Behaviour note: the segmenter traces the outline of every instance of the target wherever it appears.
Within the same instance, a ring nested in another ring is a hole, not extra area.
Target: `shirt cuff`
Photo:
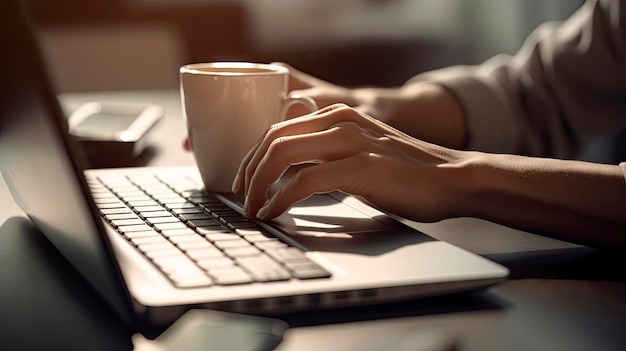
[[[621,167],[624,174],[625,182],[626,180],[626,162],[622,162],[618,165]]]

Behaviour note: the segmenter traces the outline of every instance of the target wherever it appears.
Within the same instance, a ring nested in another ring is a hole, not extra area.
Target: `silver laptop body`
[[[151,179],[174,181],[178,180],[202,193],[202,187],[195,167],[137,168],[85,170],[83,156],[67,133],[66,121],[53,91],[27,17],[16,0],[6,0],[0,6],[0,25],[4,46],[0,66],[2,91],[0,137],[0,163],[4,178],[16,202],[45,235],[126,322],[137,327],[168,325],[190,308],[203,308],[262,314],[379,303],[483,289],[506,279],[509,271],[500,265],[419,232],[402,224],[391,216],[340,193],[315,196],[298,204],[272,224],[251,220],[254,228],[234,229],[225,225],[235,235],[245,238],[246,230],[260,231],[302,252],[305,258],[329,273],[311,279],[285,278],[236,284],[212,284],[204,286],[178,286],[129,239],[102,217],[102,207],[93,191],[93,183],[123,178],[132,180]],[[209,194],[236,212],[241,212],[239,199],[227,194]]]

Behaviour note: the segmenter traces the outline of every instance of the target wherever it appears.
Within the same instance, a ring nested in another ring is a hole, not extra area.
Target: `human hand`
[[[340,103],[350,106],[395,128],[416,138],[457,149],[462,148],[466,141],[464,116],[460,104],[450,92],[442,86],[426,82],[416,82],[399,87],[391,88],[361,87],[353,89],[339,86],[319,79],[302,72],[284,63],[275,63],[290,69],[289,90],[313,98],[320,108]],[[287,118],[294,118],[309,112],[301,106],[296,105],[289,112]]]
[[[471,157],[472,153],[449,149],[415,139],[362,112],[344,105],[332,105],[316,112],[279,123],[271,127],[243,160],[233,186],[233,192],[239,195],[245,195],[245,211],[248,216],[255,216],[265,220],[277,217],[295,203],[317,193],[324,193],[338,190],[355,196],[383,210],[392,212],[404,217],[424,221],[434,221],[455,215],[457,211],[456,205],[463,192],[464,183],[457,180],[465,175],[461,166],[465,160]],[[268,190],[289,170],[295,171],[273,194]],[[293,167],[306,164],[308,167]]]
[[[356,100],[353,89],[342,87],[315,77],[298,70],[288,64],[280,62],[272,63],[289,69],[289,79],[288,88],[289,92],[297,92],[298,94],[310,97],[315,100],[319,108],[323,108],[336,103],[341,103],[352,106],[361,104]],[[304,107],[295,103],[288,112],[286,119],[294,118],[311,112]]]

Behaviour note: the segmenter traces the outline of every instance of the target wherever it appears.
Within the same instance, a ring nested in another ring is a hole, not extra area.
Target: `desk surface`
[[[277,316],[292,325],[279,350],[343,350],[380,349],[387,345],[399,345],[398,340],[408,342],[441,336],[453,340],[461,350],[621,350],[626,343],[626,275],[621,268],[626,259],[615,253],[599,252],[583,247],[511,229],[476,219],[461,218],[428,224],[407,222],[436,239],[445,240],[511,268],[510,280],[487,291],[476,295],[447,297],[367,307],[293,314]],[[0,349],[79,349],[132,350],[129,331],[124,330],[93,292],[13,202],[5,184],[0,181],[0,331]],[[71,106],[88,101],[127,101],[162,104],[166,109],[166,117],[153,133],[150,154],[140,162],[159,166],[193,164],[193,156],[182,149],[185,128],[181,115],[178,94],[174,91],[148,92],[101,92],[63,95],[62,100]]]

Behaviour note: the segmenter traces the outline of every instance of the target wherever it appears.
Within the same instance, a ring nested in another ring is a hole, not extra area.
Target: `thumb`
[[[289,91],[300,90],[308,89],[313,87],[323,85],[324,82],[314,77],[296,69],[290,65],[282,62],[273,62],[273,64],[287,68],[289,71],[289,82],[288,86]]]

